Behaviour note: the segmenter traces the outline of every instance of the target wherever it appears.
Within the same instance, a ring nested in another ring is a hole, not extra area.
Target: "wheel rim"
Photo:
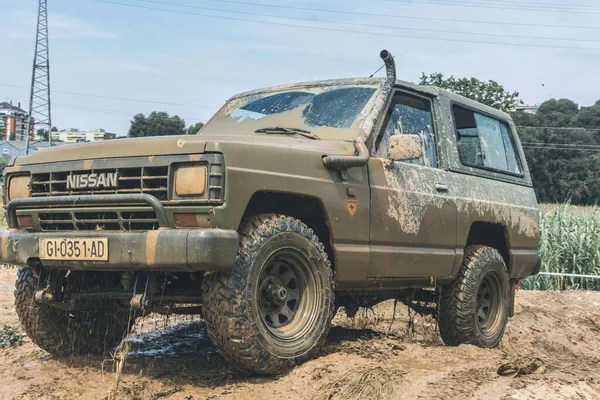
[[[482,280],[477,295],[476,317],[479,330],[487,336],[492,336],[496,334],[498,330],[502,328],[502,308],[503,300],[501,278],[494,272],[489,272]]]
[[[278,250],[271,255],[263,266],[259,280],[258,291],[258,302],[261,321],[271,335],[282,341],[293,341],[302,337],[311,327],[317,313],[318,301],[316,294],[316,281],[311,273],[310,262],[305,256],[296,250],[291,248]]]

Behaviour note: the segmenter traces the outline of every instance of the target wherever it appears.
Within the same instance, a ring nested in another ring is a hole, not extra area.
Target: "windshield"
[[[250,133],[256,130],[271,127],[279,127],[301,129],[314,133],[323,138],[340,138],[341,130],[346,130],[353,127],[357,121],[358,117],[376,91],[376,86],[318,86],[279,92],[269,92],[237,98],[225,105],[209,122],[200,133]]]

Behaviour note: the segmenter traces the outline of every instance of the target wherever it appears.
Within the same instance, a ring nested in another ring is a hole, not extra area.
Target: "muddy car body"
[[[471,343],[486,347],[497,346],[512,309],[516,282],[538,269],[538,209],[527,166],[512,120],[507,114],[443,90],[397,81],[391,55],[383,52],[388,77],[326,81],[282,86],[241,94],[230,99],[197,135],[121,140],[61,147],[14,159],[5,172],[8,229],[1,233],[0,256],[4,262],[23,266],[17,284],[17,310],[29,335],[42,347],[57,354],[104,350],[124,334],[132,319],[149,312],[202,313],[217,348],[241,369],[266,374],[277,373],[319,351],[338,305],[349,313],[392,297],[420,311],[437,315],[443,339],[448,344]],[[60,324],[68,327],[72,339],[59,341],[50,331]],[[118,323],[108,324],[103,314],[119,311]],[[92,319],[97,331],[78,329]]]

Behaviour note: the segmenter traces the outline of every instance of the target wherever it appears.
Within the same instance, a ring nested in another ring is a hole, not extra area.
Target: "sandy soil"
[[[103,399],[114,393],[120,399],[352,399],[360,398],[409,399],[600,399],[600,293],[584,292],[518,292],[516,316],[511,321],[500,349],[486,350],[467,345],[451,348],[442,345],[432,320],[413,316],[400,304],[393,319],[394,302],[387,302],[369,310],[361,310],[354,320],[347,319],[343,312],[338,313],[322,355],[277,378],[246,377],[228,366],[206,339],[202,322],[196,319],[148,317],[138,323],[135,334],[126,342],[131,350],[125,359],[118,386],[115,391],[115,359],[87,358],[56,359],[38,348],[25,338],[22,346],[0,349],[0,398],[63,399]],[[496,372],[502,364],[514,361],[523,366],[538,357],[544,364],[534,374],[503,377]],[[12,291],[0,290],[0,326],[6,325],[20,329],[13,307]],[[13,285],[15,271],[0,271],[0,286]]]

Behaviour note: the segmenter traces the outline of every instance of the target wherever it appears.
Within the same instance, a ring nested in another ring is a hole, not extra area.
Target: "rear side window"
[[[454,105],[453,111],[457,134],[458,151],[461,163],[472,167],[489,169],[516,174],[521,174],[521,169],[515,151],[514,142],[509,128],[507,124],[498,120]]]

